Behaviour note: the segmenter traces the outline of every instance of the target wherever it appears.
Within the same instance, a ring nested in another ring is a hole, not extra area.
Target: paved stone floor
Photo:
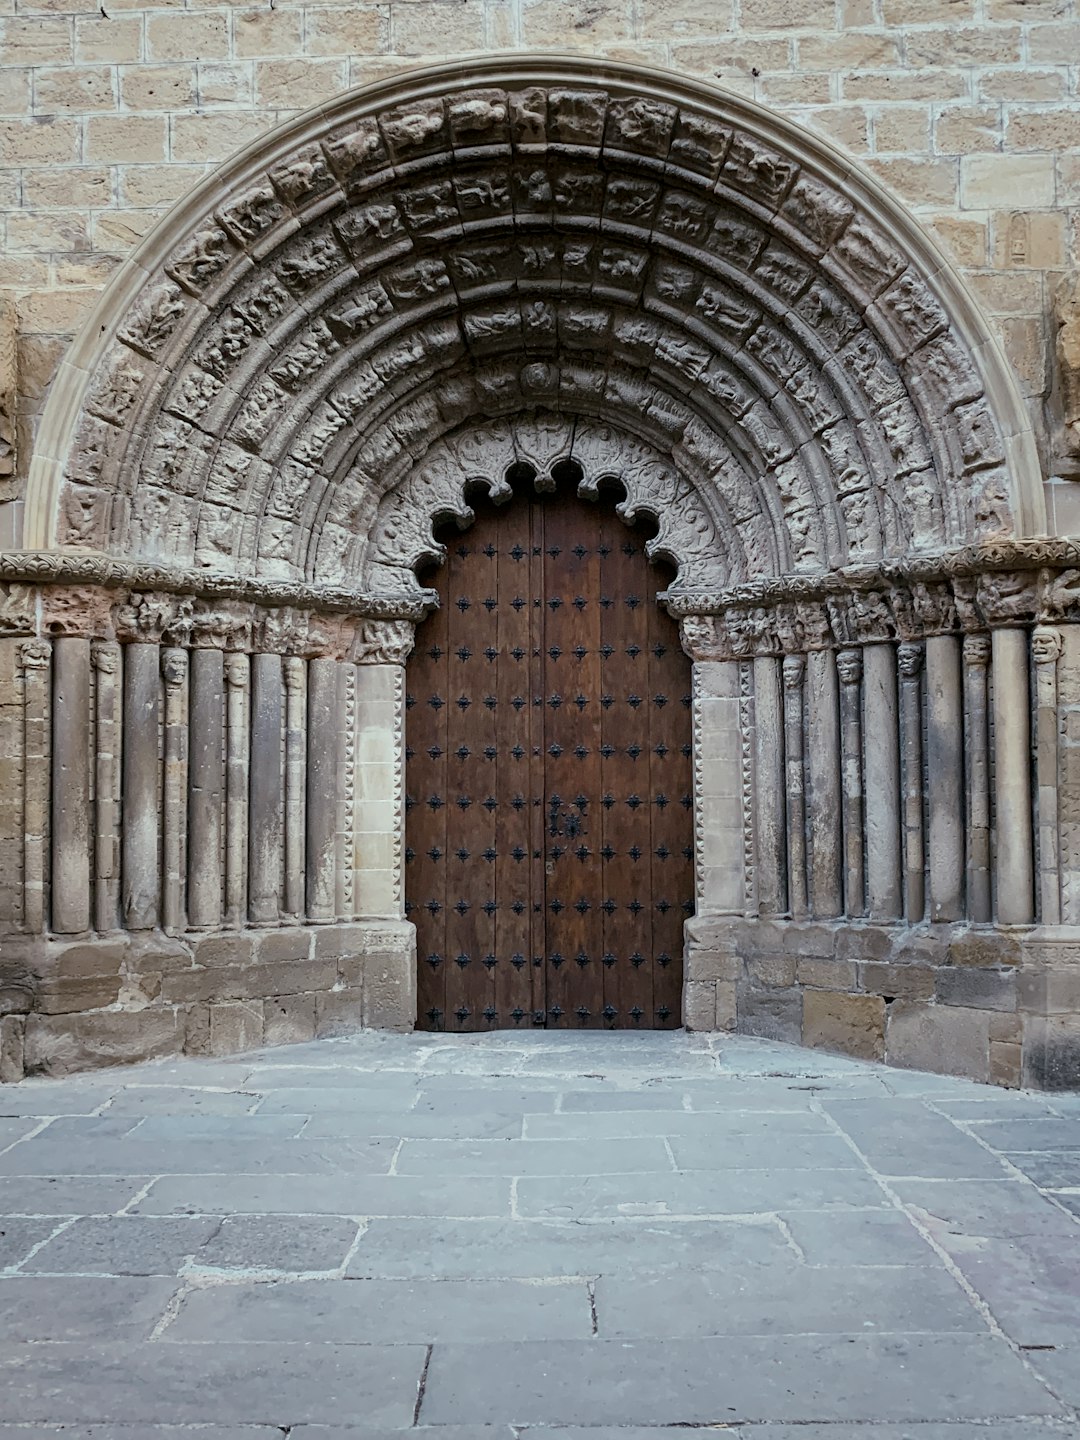
[[[0,1440],[150,1440],[428,1436],[432,1440],[511,1440],[512,1436],[634,1440],[704,1429],[746,1440],[1041,1440],[1080,1436],[1080,1097],[1012,1093],[726,1036],[526,1034],[460,1038],[363,1036],[225,1060],[167,1062],[0,1089],[0,1409]]]

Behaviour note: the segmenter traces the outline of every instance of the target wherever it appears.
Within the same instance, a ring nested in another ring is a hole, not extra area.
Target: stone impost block
[[[34,1014],[27,1017],[25,1036],[25,1069],[28,1074],[57,1075],[163,1057],[177,1053],[182,1049],[183,1031],[181,1019],[173,1009],[164,1007],[130,1012],[100,1011],[77,1015],[50,1016]]]
[[[989,1056],[990,1013],[986,1011],[909,1001],[897,1000],[888,1007],[885,1057],[888,1063],[902,1068],[917,1069],[988,1081],[990,1069]]]
[[[261,933],[256,940],[256,959],[263,964],[277,961],[306,960],[311,953],[312,941],[312,931],[297,927]]]
[[[317,931],[314,938],[314,956],[315,960],[337,958],[352,958],[361,953],[364,945],[364,926],[345,924],[325,928]]]
[[[794,955],[760,955],[748,959],[745,963],[747,976],[757,985],[773,988],[789,988],[796,983],[796,959]]]
[[[264,1045],[277,1045],[304,1042],[314,1038],[316,1022],[316,996],[312,994],[277,996],[264,1002],[263,1013],[264,1018],[263,1041]]]
[[[13,1083],[23,1078],[25,1072],[24,1053],[25,1019],[22,1015],[8,1015],[0,1016],[0,1083]]]
[[[737,1029],[739,1033],[795,1044],[801,1043],[803,994],[799,989],[761,991],[746,985],[739,987]]]
[[[252,963],[254,956],[255,936],[236,932],[226,932],[208,936],[199,940],[196,945],[194,955],[196,966],[210,968],[241,966]]]
[[[884,1057],[885,1041],[884,1037],[886,1008],[885,1000],[878,996],[840,994],[808,990],[803,997],[803,1042],[807,1044],[865,1059],[880,1060]]]
[[[257,1048],[263,1043],[264,1026],[263,1005],[261,1000],[214,1003],[210,1008],[210,1053],[216,1056],[227,1055]]]
[[[320,1038],[351,1033],[367,1025],[363,988],[341,989],[315,996],[315,1034]]]
[[[738,979],[741,973],[742,963],[737,954],[729,951],[720,951],[709,949],[695,945],[688,949],[685,956],[685,967],[687,979],[694,982],[723,981],[732,982]]]
[[[815,989],[839,992],[848,992],[859,988],[858,967],[855,960],[825,959],[811,957],[796,959],[796,979],[799,984]]]
[[[872,962],[860,966],[860,977],[862,988],[869,993],[892,999],[923,1001],[931,999],[935,992],[935,970],[929,966]]]
[[[714,981],[700,980],[689,980],[684,984],[683,997],[683,1018],[686,1028],[691,1031],[711,1032],[717,1028],[716,985]]]
[[[995,931],[972,930],[957,935],[948,945],[948,963],[955,966],[976,967],[992,967],[1020,964],[1023,954],[1020,941],[1014,936]]]
[[[936,971],[936,994],[939,1001],[947,1005],[969,1006],[974,1008],[999,1011],[1014,1011],[1016,1007],[1016,976],[1013,970],[993,970],[985,968],[941,967]]]

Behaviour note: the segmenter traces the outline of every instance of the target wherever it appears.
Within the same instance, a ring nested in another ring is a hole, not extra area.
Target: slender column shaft
[[[23,674],[23,746],[24,768],[23,823],[23,920],[27,931],[36,935],[44,929],[44,913],[49,795],[49,759],[51,735],[49,700],[52,648],[49,642],[32,640],[20,645],[19,658]]]
[[[693,668],[694,786],[698,903],[699,913],[737,915],[746,913],[745,821],[741,774],[743,757],[740,706],[740,667],[737,661],[695,661]]]
[[[185,866],[184,861],[187,809],[187,680],[189,664],[187,651],[171,648],[163,651],[162,660],[165,695],[163,814],[162,825],[164,864],[162,913],[164,929],[172,935],[184,929]]]
[[[927,780],[929,823],[929,912],[932,922],[956,921],[964,915],[964,877],[963,718],[961,640],[955,635],[943,635],[927,638],[925,645],[927,705]]]
[[[224,724],[224,655],[219,649],[197,649],[191,656],[190,750],[189,775],[188,920],[193,928],[213,928],[222,921],[222,859],[224,776],[223,728]]]
[[[403,912],[403,811],[401,789],[404,761],[404,665],[388,663],[360,664],[357,669],[357,743],[358,765],[355,845],[356,883],[356,914],[363,917],[398,918]]]
[[[120,807],[119,765],[121,750],[121,648],[113,643],[100,642],[93,644],[91,657],[96,674],[95,703],[95,748],[94,925],[99,932],[114,931],[119,925],[120,889],[119,811]]]
[[[900,918],[904,910],[901,875],[900,768],[899,726],[895,651],[890,644],[874,644],[863,648],[863,692],[865,747],[866,871],[869,918],[883,922]]]
[[[1016,628],[992,631],[994,751],[996,806],[996,874],[997,918],[1001,924],[1028,924],[1034,919],[1032,810],[1030,763],[1030,714],[1027,633]]]
[[[258,654],[253,657],[252,676],[249,847],[249,918],[255,923],[278,922],[282,884],[282,842],[284,794],[282,764],[283,703],[282,663],[279,655]]]
[[[56,640],[53,649],[53,691],[51,928],[61,935],[89,930],[91,910],[90,883],[90,759],[88,739],[90,723],[90,640],[67,636]]]
[[[356,786],[356,702],[357,670],[351,661],[338,666],[338,718],[337,843],[337,876],[336,893],[337,915],[340,920],[351,920],[354,913],[354,849]]]
[[[227,688],[225,801],[226,810],[225,871],[225,917],[229,926],[243,925],[246,907],[247,881],[249,754],[248,693],[250,682],[250,664],[246,654],[228,654],[225,664],[225,677]]]
[[[917,923],[924,918],[925,906],[923,796],[922,710],[920,673],[924,662],[921,646],[902,643],[897,652],[900,677],[900,705],[903,741],[903,799],[905,915],[909,923]]]
[[[289,656],[284,662],[286,701],[285,765],[285,845],[284,912],[291,917],[300,917],[304,908],[304,795],[306,692],[306,666],[302,658]]]
[[[1039,919],[1043,925],[1061,923],[1060,842],[1058,807],[1058,664],[1063,648],[1062,632],[1047,626],[1037,626],[1032,635],[1032,652],[1035,666],[1036,742],[1036,777],[1038,808]]]
[[[861,653],[857,650],[842,650],[836,657],[839,682],[843,803],[843,837],[845,913],[855,916],[865,914],[864,883],[864,801],[863,786],[861,682],[863,670]]]
[[[991,881],[988,669],[991,653],[991,644],[989,635],[968,635],[963,640],[967,798],[967,877],[968,915],[973,921],[985,923],[992,919],[992,892]]]
[[[794,918],[805,918],[808,912],[806,822],[806,793],[804,763],[803,681],[806,661],[801,655],[788,655],[783,662],[784,708],[784,740],[788,830],[788,892],[790,912]]]
[[[807,657],[807,732],[809,739],[809,829],[810,841],[811,911],[815,916],[836,917],[842,913],[841,756],[837,675],[833,651],[811,651]]]
[[[333,920],[336,909],[336,860],[338,743],[338,664],[334,659],[318,658],[309,662],[307,719],[306,866],[307,915],[312,920]]]
[[[755,716],[755,750],[754,759],[759,911],[766,915],[784,914],[787,904],[784,780],[783,707],[780,660],[773,657],[759,657],[754,662]]]
[[[161,770],[159,757],[160,697],[160,652],[157,643],[136,643],[126,646],[124,657],[124,718],[122,854],[122,903],[124,924],[127,929],[150,929],[158,924],[161,883],[161,847],[159,825]]]

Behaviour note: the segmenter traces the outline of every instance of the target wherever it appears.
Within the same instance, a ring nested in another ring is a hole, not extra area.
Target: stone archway
[[[1073,615],[1073,547],[1045,541],[1039,467],[1017,385],[966,290],[923,232],[881,188],[829,147],[751,104],[661,72],[576,61],[497,58],[378,84],[290,122],[207,179],[154,231],[110,287],[60,370],[43,419],[25,507],[24,552],[3,557],[5,627],[20,658],[18,852],[8,904],[29,1020],[11,1026],[37,1067],[78,1063],[97,1047],[135,1054],[181,1046],[218,1049],[350,1023],[411,1024],[412,940],[401,913],[401,662],[430,599],[414,567],[437,552],[432,524],[466,512],[469,484],[499,488],[508,465],[578,460],[591,486],[610,473],[659,528],[654,546],[678,571],[664,599],[695,662],[697,918],[691,926],[685,1018],[926,1060],[970,1026],[968,1072],[1013,1074],[1023,1023],[997,1021],[1018,942],[1000,928],[1072,920],[1078,887],[1061,843],[1049,768],[1039,772],[1036,815],[1028,759],[1030,726],[1056,726],[1058,632],[1036,631],[1036,710],[1028,703],[1029,630]],[[868,987],[850,936],[884,966],[904,959],[912,927],[932,927],[916,999],[886,976]],[[1002,976],[994,997],[937,976],[961,954],[972,924],[992,927],[979,942]]]

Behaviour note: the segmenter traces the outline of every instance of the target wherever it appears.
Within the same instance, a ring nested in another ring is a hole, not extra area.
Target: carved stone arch
[[[731,581],[825,571],[847,564],[1044,530],[1041,489],[1029,424],[1015,380],[969,294],[933,243],[877,183],[824,143],[749,102],[651,68],[494,56],[469,67],[436,67],[361,90],[284,125],[208,178],[154,230],[111,285],[62,365],[46,409],[27,496],[24,542],[28,548],[77,548],[287,582],[351,582],[368,496],[389,471],[410,467],[441,430],[467,416],[547,412],[590,416],[660,444],[684,474],[706,477]]]
[[[468,427],[444,437],[400,483],[382,497],[357,568],[364,591],[400,597],[404,611],[425,597],[415,572],[425,564],[445,558],[445,548],[433,535],[437,525],[451,520],[464,530],[474,518],[467,498],[471,487],[480,487],[496,505],[512,498],[511,472],[526,466],[538,491],[554,490],[559,470],[572,465],[579,477],[576,490],[582,500],[596,501],[605,482],[614,482],[625,492],[615,511],[629,525],[642,515],[652,519],[657,531],[644,547],[650,560],[665,560],[678,570],[667,595],[694,594],[722,588],[727,582],[722,531],[696,486],[680,474],[675,464],[641,441],[611,427],[541,411],[516,423],[497,422]]]

